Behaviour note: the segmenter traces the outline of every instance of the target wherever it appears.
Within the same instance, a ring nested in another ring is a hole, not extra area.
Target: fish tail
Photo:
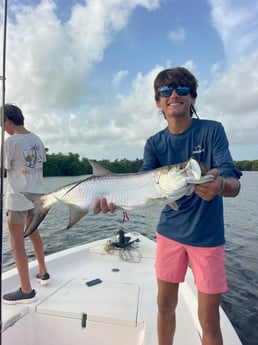
[[[24,233],[24,237],[28,237],[30,235],[36,230],[47,214],[52,205],[57,201],[51,194],[43,195],[45,194],[24,193],[24,194],[29,200],[33,202],[34,207],[33,214],[30,219],[28,224],[25,229]]]

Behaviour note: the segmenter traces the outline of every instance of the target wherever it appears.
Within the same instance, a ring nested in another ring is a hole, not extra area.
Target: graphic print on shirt
[[[24,157],[25,161],[24,166],[27,168],[36,168],[39,164],[41,168],[42,160],[42,158],[39,145],[33,144],[35,145],[30,145],[30,147],[25,149],[23,152]]]
[[[194,146],[193,154],[200,154],[204,152],[206,150],[199,144]]]

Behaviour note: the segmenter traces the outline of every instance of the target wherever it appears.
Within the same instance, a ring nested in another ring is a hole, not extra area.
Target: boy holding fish
[[[196,101],[198,84],[194,74],[182,67],[164,69],[157,76],[154,82],[155,101],[158,108],[167,122],[168,126],[148,139],[144,149],[144,161],[141,171],[148,171],[163,166],[177,164],[193,158],[205,164],[208,170],[208,174],[214,175],[214,181],[195,185],[195,193],[177,200],[178,211],[168,205],[162,210],[156,233],[157,241],[156,270],[158,289],[158,345],[172,345],[176,324],[175,312],[177,304],[179,283],[183,282],[189,263],[193,272],[195,283],[198,290],[198,315],[202,331],[202,345],[223,345],[223,340],[220,327],[219,310],[222,294],[227,291],[224,251],[224,242],[223,197],[235,197],[239,194],[241,172],[236,169],[228,146],[228,141],[222,124],[216,121],[199,119],[194,106]],[[94,206],[94,213],[115,211],[114,203],[108,204],[106,199],[98,199]]]

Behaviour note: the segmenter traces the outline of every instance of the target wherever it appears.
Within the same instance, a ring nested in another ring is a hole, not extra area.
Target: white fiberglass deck
[[[2,343],[6,345],[12,345],[16,343],[30,345],[44,345],[48,343],[59,345],[83,344],[96,345],[157,345],[156,322],[157,309],[156,304],[156,297],[157,293],[154,267],[155,249],[154,242],[138,234],[131,235],[140,239],[137,250],[131,254],[134,262],[122,261],[117,252],[108,253],[102,248],[107,240],[102,240],[54,254],[47,257],[47,264],[51,277],[51,283],[46,286],[41,286],[34,281],[33,286],[38,292],[38,300],[30,305],[3,305],[2,315],[3,323]],[[200,345],[200,329],[197,317],[196,307],[197,303],[190,271],[188,278],[190,285],[183,283],[180,288],[179,304],[177,312],[177,328],[174,345]],[[15,289],[20,285],[15,269],[3,274],[3,293]],[[225,341],[225,345],[237,345],[241,344],[235,334],[231,325],[222,311],[222,326],[224,334],[228,331],[230,342]],[[103,283],[89,287],[85,285],[85,282],[99,277]],[[36,262],[30,264],[31,280],[37,274]]]

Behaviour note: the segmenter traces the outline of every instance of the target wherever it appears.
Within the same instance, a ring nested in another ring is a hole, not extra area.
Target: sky
[[[5,101],[17,104],[23,110],[26,128],[39,135],[50,153],[77,153],[81,158],[117,160],[124,159],[132,160],[143,157],[143,150],[146,139],[168,125],[159,112],[154,101],[153,82],[156,76],[162,69],[179,66],[187,67],[196,77],[199,84],[196,108],[200,118],[221,121],[227,133],[233,160],[258,160],[258,0],[121,0],[9,0],[8,11],[6,62],[6,86]],[[0,12],[0,28],[3,33],[3,0]],[[2,43],[0,49],[2,59]]]

